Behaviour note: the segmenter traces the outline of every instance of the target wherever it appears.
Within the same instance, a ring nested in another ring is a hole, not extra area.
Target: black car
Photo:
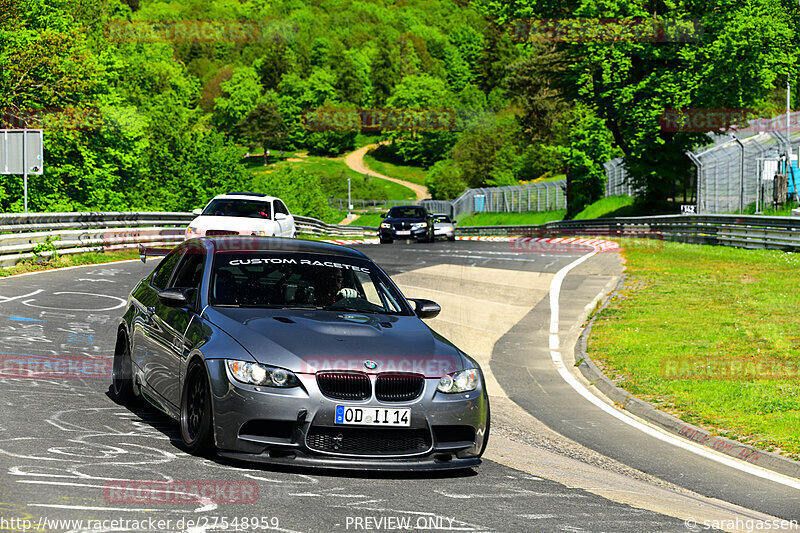
[[[397,239],[415,239],[419,242],[433,242],[435,238],[433,216],[423,207],[415,205],[405,205],[391,208],[380,225],[379,236],[381,243],[390,243]]]
[[[191,239],[169,252],[156,268],[134,287],[119,326],[113,367],[112,396],[121,403],[140,396],[179,422],[181,439],[189,453],[214,453],[231,458],[295,465],[385,470],[470,468],[479,464],[489,433],[489,402],[479,364],[420,320],[437,316],[440,306],[428,300],[406,298],[380,267],[359,251],[335,245],[290,239],[233,236]]]

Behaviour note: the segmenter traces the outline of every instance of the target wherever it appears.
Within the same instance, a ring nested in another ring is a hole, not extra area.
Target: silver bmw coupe
[[[289,465],[385,470],[469,468],[478,465],[487,443],[490,422],[489,403],[480,367],[475,361],[420,320],[437,316],[440,306],[428,300],[406,299],[389,277],[361,251],[326,243],[262,237],[214,237],[188,240],[166,254],[152,273],[135,285],[118,328],[110,393],[120,404],[142,398],[180,423],[181,438],[188,452]]]

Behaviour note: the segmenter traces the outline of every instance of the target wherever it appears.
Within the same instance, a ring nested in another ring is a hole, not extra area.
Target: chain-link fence
[[[786,148],[786,135],[779,132],[768,132],[741,138],[736,135],[721,136],[716,144],[687,154],[695,165],[697,174],[697,213],[714,213],[743,212],[747,206],[755,203],[758,210],[773,203],[774,176],[782,171]],[[800,146],[800,133],[791,133],[792,150],[795,157]],[[800,181],[800,176],[794,176],[795,180]]]
[[[604,164],[605,173],[607,178],[606,183],[606,189],[605,193],[606,197],[619,195],[632,196],[636,196],[636,191],[628,180],[628,174],[623,162],[622,158],[617,158]]]
[[[475,213],[490,212],[494,213],[536,211],[552,211],[566,208],[565,180],[538,182],[515,186],[469,189],[453,201],[435,200],[423,200],[417,203],[426,207],[428,211],[437,214],[445,214],[458,218]],[[364,213],[384,211],[396,205],[406,205],[413,202],[402,201],[357,200],[351,200],[354,211]],[[329,206],[339,210],[347,210],[347,199],[329,199]]]
[[[773,177],[781,170],[786,148],[786,116],[782,115],[770,120],[757,122],[757,127],[765,132],[759,133],[745,132],[726,135],[711,135],[712,143],[685,154],[693,163],[696,170],[696,212],[709,214],[739,212],[743,211],[754,202],[759,209],[773,202]],[[605,196],[622,195],[635,196],[637,192],[629,183],[628,174],[621,158],[607,162],[604,166],[607,179]],[[790,133],[793,152],[795,162],[800,146],[800,130]],[[789,124],[796,125],[800,119],[800,113],[792,113]],[[796,162],[794,181],[800,185]],[[790,175],[789,180],[789,190],[793,192],[795,188]]]

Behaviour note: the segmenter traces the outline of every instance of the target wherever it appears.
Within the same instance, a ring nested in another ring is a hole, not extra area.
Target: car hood
[[[423,218],[387,218],[389,217],[383,219],[383,222],[392,223],[392,224],[399,223],[414,223],[427,222],[427,220]]]
[[[417,317],[317,310],[261,309],[209,307],[205,313],[207,318],[239,342],[260,363],[285,368],[297,373],[314,373],[319,370],[356,370],[374,373],[393,371],[420,373],[429,378],[438,378],[447,373],[465,369],[467,362],[456,347],[432,330]],[[366,369],[365,361],[377,362],[376,369]]]

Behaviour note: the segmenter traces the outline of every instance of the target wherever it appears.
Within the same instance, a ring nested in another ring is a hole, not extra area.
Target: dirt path
[[[348,167],[356,172],[369,176],[394,182],[413,190],[419,200],[427,199],[431,197],[427,187],[407,181],[377,173],[368,168],[364,163],[363,159],[365,154],[370,150],[377,147],[379,144],[370,144],[359,149],[347,155],[344,161]]]

